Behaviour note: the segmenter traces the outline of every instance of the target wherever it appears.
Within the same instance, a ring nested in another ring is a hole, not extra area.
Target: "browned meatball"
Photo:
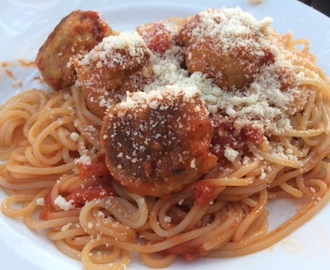
[[[73,12],[64,18],[60,22],[49,36],[43,45],[39,50],[36,60],[36,64],[47,84],[51,86],[53,89],[58,90],[68,87],[74,84],[76,78],[74,68],[72,62],[70,65],[71,57],[78,57],[85,54],[95,47],[105,37],[113,34],[112,30],[107,24],[99,15],[98,13],[91,11],[84,11],[78,10]]]
[[[261,65],[265,63],[269,57],[269,51],[264,48],[267,41],[263,32],[266,24],[258,23],[253,17],[237,8],[235,9],[210,9],[200,13],[189,19],[185,25],[181,28],[178,35],[178,39],[185,47],[185,59],[187,68],[191,73],[199,71],[206,74],[213,79],[220,88],[228,90],[233,89],[239,89],[243,87],[254,79]]]
[[[207,111],[197,91],[189,89],[181,90],[176,87],[167,87],[161,91],[141,92],[135,92],[130,94],[126,101],[119,103],[109,110],[105,116],[101,132],[101,141],[106,153],[106,165],[116,181],[128,190],[139,194],[160,197],[180,190],[187,185],[197,180],[217,164],[217,159],[209,150],[213,132],[213,128]]]
[[[151,53],[142,38],[137,34],[132,34],[120,33],[119,35],[107,37],[83,58],[75,63],[78,79],[84,88],[87,105],[90,111],[103,118],[106,109],[119,102],[126,97],[126,92],[133,92],[138,90],[142,90],[144,86],[152,80],[153,76],[152,66],[150,59]]]

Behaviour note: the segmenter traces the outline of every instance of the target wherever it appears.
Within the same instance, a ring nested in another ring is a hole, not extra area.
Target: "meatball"
[[[120,33],[119,35],[106,37],[105,39],[79,61],[75,61],[75,66],[78,77],[78,81],[82,84],[85,94],[88,109],[100,117],[103,117],[106,109],[123,100],[126,96],[126,92],[132,92],[140,90],[153,79],[153,72],[150,59],[151,53],[142,38],[137,34],[132,34]]]
[[[174,86],[168,86],[164,89],[147,92],[137,92],[131,93],[126,100],[112,107],[105,115],[101,133],[101,142],[106,154],[106,164],[115,181],[130,191],[143,195],[161,197],[180,190],[187,185],[196,181],[217,164],[217,159],[209,150],[213,133],[213,129],[210,118],[198,91],[194,88],[181,90]]]
[[[178,38],[179,42],[185,47],[185,60],[187,68],[190,73],[197,72],[201,72],[206,74],[213,79],[216,85],[225,90],[236,89],[240,89],[253,80],[258,72],[260,66],[264,64],[270,58],[269,51],[265,49],[267,41],[265,34],[268,22],[259,23],[250,15],[243,12],[240,8],[234,9],[210,9],[200,13],[191,18],[182,27],[179,31]]]
[[[114,34],[112,30],[107,24],[99,15],[98,13],[91,11],[84,11],[78,10],[73,12],[61,20],[61,21],[56,27],[39,50],[36,60],[36,64],[42,75],[46,83],[55,90],[59,90],[73,85],[76,79],[75,71],[73,66],[70,62],[72,57],[78,57],[85,54],[95,47],[98,43],[102,41],[104,37]]]

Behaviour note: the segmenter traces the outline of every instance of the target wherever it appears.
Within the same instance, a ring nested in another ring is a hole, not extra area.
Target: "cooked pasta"
[[[47,230],[49,239],[65,254],[81,261],[86,269],[98,269],[102,266],[111,269],[122,269],[129,265],[132,252],[139,254],[143,263],[152,268],[168,267],[181,255],[189,262],[202,256],[221,258],[245,255],[267,248],[284,238],[311,218],[329,201],[330,165],[327,161],[330,151],[330,128],[329,81],[317,64],[307,39],[294,40],[291,34],[280,35],[272,29],[270,18],[259,21],[240,9],[207,9],[189,18],[153,23],[138,27],[135,35],[109,31],[93,49],[76,52],[63,56],[71,73],[64,88],[50,92],[35,89],[18,94],[0,107],[0,159],[6,162],[1,165],[0,184],[8,193],[1,206],[2,213],[13,218],[22,217],[27,226],[35,230]],[[269,202],[283,199],[307,201],[296,215],[273,230],[268,229]],[[61,57],[53,43],[48,39],[37,58],[47,61],[43,54],[47,50],[51,52],[50,57]],[[76,19],[69,23],[62,21],[52,34],[60,40],[63,24],[66,37]],[[47,72],[46,82],[53,85],[52,74],[39,66],[40,72]],[[60,86],[61,77],[56,74],[56,87]],[[103,29],[109,29],[102,20]]]

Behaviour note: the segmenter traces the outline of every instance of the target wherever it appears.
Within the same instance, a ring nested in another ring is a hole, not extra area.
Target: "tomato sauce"
[[[248,126],[243,127],[241,131],[242,137],[243,142],[251,141],[252,142],[255,144],[259,144],[263,142],[264,138],[264,134],[260,129],[256,129],[250,125]]]
[[[66,201],[70,201],[74,207],[78,208],[83,207],[86,203],[95,199],[107,198],[115,195],[115,191],[111,184],[112,178],[104,162],[105,161],[100,161],[90,164],[86,164],[78,163],[77,166],[80,172],[81,186],[73,190],[70,193],[62,194]],[[43,208],[40,214],[40,219],[45,220],[49,219],[52,213],[57,211],[51,200],[50,193],[45,198],[45,203]],[[85,182],[87,184],[85,187]]]
[[[66,200],[68,201],[72,200],[74,205],[77,207],[81,207],[89,201],[98,198],[104,198],[115,195],[115,191],[111,185],[112,177],[108,170],[104,161],[99,161],[91,164],[78,164],[77,166],[80,172],[80,177],[87,180],[91,179],[95,181],[92,185],[85,187],[80,187],[73,190],[70,194],[66,196]]]
[[[114,189],[110,186],[105,186],[99,185],[101,186],[90,186],[86,188],[85,187],[81,187],[74,190],[66,197],[67,202],[72,200],[75,207],[80,207],[84,206],[87,202],[91,201],[96,198],[106,198],[114,195],[115,193]]]
[[[89,164],[78,163],[77,166],[79,170],[81,178],[86,179],[92,178],[93,179],[108,178],[112,178],[110,173],[108,170],[106,165],[104,161],[100,161],[96,162]]]
[[[214,200],[216,196],[216,187],[210,184],[201,182],[197,182],[195,186],[195,205],[202,207],[207,206],[208,206],[213,203]]]
[[[261,144],[264,140],[264,132],[261,130],[251,125],[247,125],[243,127],[240,130],[234,127],[234,121],[230,120],[223,121],[218,121],[221,123],[214,123],[214,135],[212,139],[211,145],[211,152],[218,157],[219,160],[223,158],[225,151],[227,147],[231,148],[235,150],[243,150],[246,146],[247,142],[251,141],[255,144]]]
[[[35,61],[28,61],[21,59],[18,60],[20,66],[23,67],[29,68],[33,67],[37,67],[36,66],[34,62]]]
[[[163,251],[161,253],[165,255],[174,254],[182,255],[188,262],[192,261],[197,258],[203,256],[204,256],[208,253],[201,247],[203,246],[191,246],[189,242],[185,242],[174,246]]]
[[[40,213],[39,218],[42,220],[48,220],[50,219],[50,215],[54,210],[54,208],[51,201],[50,194],[48,194],[45,198],[45,202],[41,212]]]
[[[166,26],[164,22],[155,22],[152,28],[147,32],[146,41],[147,45],[150,50],[159,54],[162,55],[169,49],[171,48],[173,44],[172,43],[170,34],[167,29],[166,31]]]

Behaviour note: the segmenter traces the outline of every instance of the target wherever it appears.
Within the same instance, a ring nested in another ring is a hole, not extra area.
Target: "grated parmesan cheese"
[[[70,138],[75,142],[77,142],[80,136],[78,133],[74,132],[73,131],[70,135]]]
[[[39,206],[44,206],[45,204],[45,199],[43,198],[39,198],[36,200],[36,204]]]
[[[118,35],[105,37],[96,47],[87,54],[84,57],[79,63],[79,65],[89,65],[91,61],[97,62],[97,67],[101,68],[103,64],[107,64],[108,66],[112,66],[116,64],[124,64],[122,55],[116,52],[116,50],[124,50],[128,52],[131,57],[143,57],[145,50],[145,44],[141,36],[136,33],[130,34],[122,32]]]
[[[292,129],[290,117],[298,109],[292,106],[300,92],[299,87],[300,82],[306,78],[306,74],[298,73],[292,61],[296,58],[293,54],[285,49],[282,44],[273,37],[271,26],[272,20],[268,17],[260,21],[256,20],[252,15],[244,12],[239,8],[231,9],[210,9],[200,13],[200,24],[190,34],[190,38],[216,40],[221,44],[223,52],[233,53],[238,47],[243,48],[250,57],[259,57],[264,55],[266,51],[270,53],[274,59],[268,63],[260,66],[250,83],[239,89],[233,88],[229,91],[216,85],[211,77],[199,71],[190,73],[182,67],[185,52],[183,48],[174,44],[164,55],[152,54],[151,59],[154,80],[139,91],[133,93],[127,92],[125,98],[119,104],[120,112],[119,116],[124,117],[127,111],[142,106],[148,106],[153,110],[165,110],[167,105],[164,101],[163,93],[169,91],[171,98],[183,94],[183,100],[188,102],[197,97],[201,97],[207,110],[211,117],[220,111],[225,113],[228,120],[233,122],[236,130],[252,126],[266,135],[274,135],[283,133]],[[130,56],[143,58],[145,51],[145,44],[142,38],[136,33],[132,34],[121,33],[117,36],[111,36],[106,38],[79,62],[79,65],[89,65],[91,61],[96,62],[96,67],[101,68],[105,65],[113,66],[117,63],[124,64],[125,60],[121,54],[117,54],[115,50],[126,50]],[[270,153],[285,159],[294,161],[298,158],[290,151],[279,145],[270,144]],[[239,156],[240,152],[231,147],[227,146],[223,156],[233,163]],[[138,151],[143,151],[143,146],[139,145],[134,148],[137,152],[125,157],[133,163],[138,162],[135,156]],[[91,158],[85,153],[75,161],[76,163],[91,164]],[[100,107],[110,107],[114,105],[105,96],[99,100]],[[281,70],[288,70],[294,83],[290,84],[290,80],[281,78],[280,74]],[[72,133],[70,138],[75,141],[79,139],[78,134]],[[289,83],[289,87],[283,91],[281,83]],[[145,131],[146,127],[141,123],[138,128],[141,132]],[[195,168],[196,164],[193,158],[190,163],[190,168]],[[135,136],[138,131],[128,131],[130,136]],[[262,171],[260,179],[266,178],[266,172]],[[195,113],[206,108],[195,107]],[[118,158],[122,158],[124,154],[119,152]],[[146,138],[145,145],[152,143]],[[244,164],[251,161],[247,159],[243,159]],[[92,125],[89,131],[94,133]],[[103,135],[104,140],[109,135]],[[122,165],[118,165],[119,170]]]
[[[80,164],[91,165],[92,162],[91,157],[85,154],[80,157],[81,158],[75,159],[75,164],[82,163]]]
[[[213,80],[206,75],[200,72],[196,72],[189,74],[186,70],[181,68],[182,56],[180,49],[175,46],[167,52],[166,57],[162,58],[154,55],[152,58],[152,62],[155,75],[155,80],[144,88],[144,92],[149,92],[164,86],[173,85],[178,86],[185,89],[195,87],[200,91],[206,106],[211,114],[219,111],[219,109],[224,109],[231,119],[239,119],[245,126],[258,121],[264,131],[274,133],[279,133],[292,128],[289,119],[283,113],[294,100],[294,93],[298,89],[290,89],[285,92],[280,90],[280,82],[276,73],[279,67],[286,67],[290,69],[294,69],[294,65],[286,60],[290,55],[285,56],[286,52],[274,41],[270,41],[271,37],[265,34],[265,37],[261,38],[260,44],[243,44],[247,46],[259,46],[263,49],[268,48],[277,60],[272,64],[262,67],[259,73],[252,84],[243,91],[238,90],[234,91],[225,91],[214,84]],[[226,48],[229,49],[229,46],[237,46],[234,41],[238,35],[244,35],[248,32],[266,32],[271,23],[271,19],[267,18],[259,22],[251,15],[243,12],[240,8],[234,9],[221,9],[221,12],[212,12],[208,11],[200,13],[205,25],[205,29],[199,29],[192,33],[192,35],[200,36],[200,31],[208,31],[211,37],[215,36],[223,32],[224,38],[227,37]],[[219,15],[224,22],[220,27],[213,22]],[[127,100],[123,105],[129,107],[134,105],[131,100]],[[150,106],[154,107],[157,105],[151,102]],[[299,82],[297,75],[297,86]]]
[[[224,154],[227,159],[232,162],[234,162],[235,159],[239,156],[239,152],[229,147],[227,147],[225,148],[225,152]]]
[[[60,208],[62,210],[67,211],[71,209],[74,209],[73,200],[67,201],[66,200],[63,196],[59,195],[58,195],[54,201],[54,204]]]
[[[63,226],[62,225],[61,232],[69,230],[72,225],[72,223],[69,223],[67,224]]]
[[[171,221],[171,217],[170,216],[166,216],[165,215],[164,220],[166,223],[170,223]]]

